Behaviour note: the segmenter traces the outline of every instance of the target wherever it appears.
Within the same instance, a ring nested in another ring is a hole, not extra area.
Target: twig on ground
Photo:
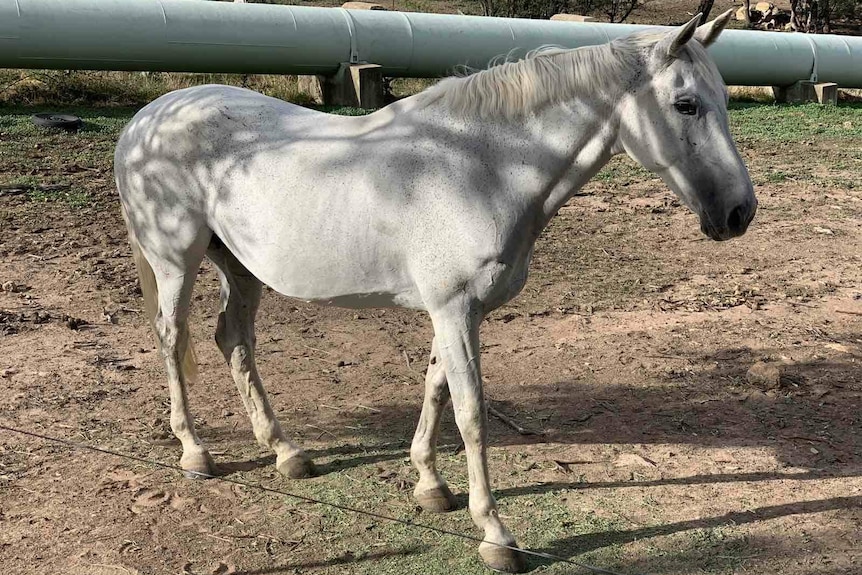
[[[221,537],[211,533],[203,533],[204,536],[210,537],[215,539],[233,544],[234,542],[233,540],[225,538],[226,537]]]
[[[326,355],[332,355],[331,352],[330,352],[310,346],[304,343],[300,342],[300,345],[310,350],[325,354]]]
[[[836,312],[837,313],[852,315],[857,315],[862,316],[862,311],[847,310],[843,310],[837,309]]]
[[[356,407],[370,411],[378,413],[382,412],[380,411],[382,410],[371,407],[366,406],[362,404],[354,404]]]
[[[488,412],[510,427],[517,431],[520,435],[543,435],[543,433],[530,430],[527,430],[512,419],[498,411],[491,404],[489,399],[486,402]]]
[[[98,567],[107,568],[125,571],[125,572],[130,574],[137,573],[137,571],[132,571],[125,567],[120,565],[106,564],[95,563],[91,563],[90,566],[93,567]]]
[[[308,424],[306,424],[306,428],[307,427],[320,431],[324,434],[330,435],[332,437],[337,439],[337,436],[327,430],[324,429],[314,425]]]

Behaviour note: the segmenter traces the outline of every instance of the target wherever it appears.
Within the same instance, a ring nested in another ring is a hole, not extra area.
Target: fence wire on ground
[[[237,479],[203,473],[195,473],[201,477],[295,499],[377,519],[401,524],[410,527],[479,543],[484,542],[482,538],[429,525],[327,501],[317,499]],[[74,448],[113,456],[176,472],[185,473],[180,467],[145,458],[127,454],[104,448],[75,442],[1,424],[0,429],[22,435],[40,439]],[[540,552],[497,543],[487,542],[526,555],[576,566],[594,573],[606,575],[625,575],[619,572],[595,566],[549,553]]]

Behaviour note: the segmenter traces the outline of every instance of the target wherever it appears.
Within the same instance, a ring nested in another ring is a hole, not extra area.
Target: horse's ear
[[[708,47],[716,41],[732,17],[733,11],[731,8],[712,21],[698,27],[695,33],[694,38],[700,42],[704,47]]]
[[[673,59],[678,57],[679,51],[686,43],[692,39],[697,29],[697,25],[701,17],[700,13],[686,24],[668,34],[661,40],[657,46],[659,53]]]

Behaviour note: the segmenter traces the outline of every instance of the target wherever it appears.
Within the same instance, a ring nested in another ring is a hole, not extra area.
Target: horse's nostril
[[[727,226],[730,231],[735,234],[739,234],[743,232],[747,226],[746,209],[744,205],[740,204],[731,211],[728,217]]]

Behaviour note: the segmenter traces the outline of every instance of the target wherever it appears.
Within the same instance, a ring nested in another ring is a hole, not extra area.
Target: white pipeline
[[[495,57],[510,54],[515,57],[542,45],[573,47],[598,44],[646,27],[620,24],[565,22],[414,13],[182,0],[0,0],[0,67],[74,69],[301,74],[332,74],[343,62],[366,62],[382,65],[385,76],[432,77],[445,76],[458,66],[485,67]],[[789,85],[800,80],[832,81],[843,87],[862,88],[862,37],[731,30],[724,33],[711,51],[728,85]]]

